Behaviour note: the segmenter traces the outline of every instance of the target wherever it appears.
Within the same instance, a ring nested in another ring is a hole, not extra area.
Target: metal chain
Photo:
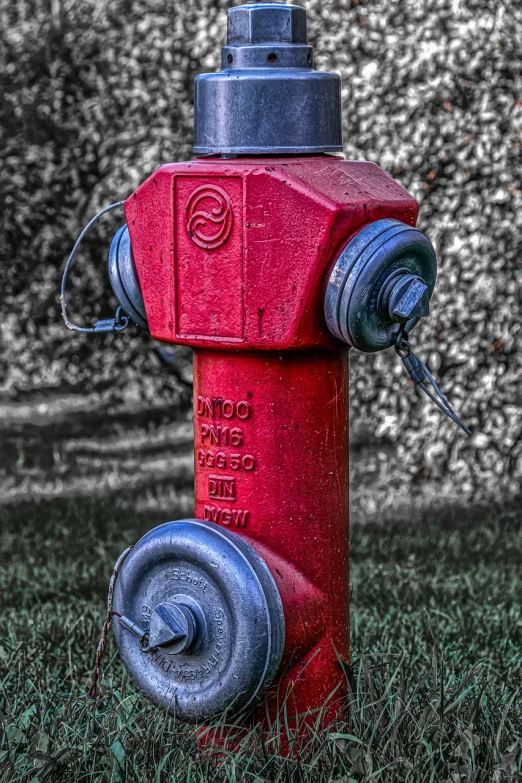
[[[97,689],[101,666],[106,644],[108,632],[113,616],[121,617],[121,615],[112,609],[113,601],[113,595],[117,577],[124,561],[134,545],[130,545],[119,557],[114,567],[109,584],[107,603],[107,611],[102,628],[102,634],[97,648],[96,657],[96,664],[91,686],[88,693],[89,698],[94,699],[97,693]]]
[[[105,332],[123,332],[129,325],[130,321],[128,317],[124,312],[121,306],[118,307],[114,318],[101,320],[97,321],[93,327],[81,327],[75,324],[68,318],[65,297],[66,283],[71,266],[80,245],[87,233],[103,214],[124,205],[125,201],[119,201],[104,208],[95,215],[84,228],[76,241],[65,266],[62,278],[60,298],[62,314],[65,323],[68,328],[75,331],[84,333]]]
[[[473,434],[453,410],[448,401],[443,394],[432,375],[424,363],[413,353],[404,324],[402,324],[398,333],[395,344],[395,351],[400,357],[411,379],[429,398],[444,413],[465,432],[469,437]],[[434,395],[426,385],[425,380],[428,380],[434,391]]]

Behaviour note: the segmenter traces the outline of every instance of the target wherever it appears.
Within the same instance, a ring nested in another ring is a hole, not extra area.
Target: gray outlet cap
[[[266,564],[251,546],[238,535],[206,521],[190,519],[163,524],[142,537],[124,561],[115,586],[113,610],[141,628],[139,634],[131,633],[120,622],[113,625],[118,650],[131,677],[148,698],[182,720],[197,722],[225,712],[235,714],[254,707],[278,670],[283,652],[285,633],[284,615],[278,589]],[[164,636],[158,624],[158,614],[173,628],[172,618],[176,615],[176,633]],[[189,631],[185,621],[193,617],[194,635],[189,644],[182,643]],[[143,645],[137,636],[149,636],[149,646]],[[168,619],[166,607],[173,617]]]

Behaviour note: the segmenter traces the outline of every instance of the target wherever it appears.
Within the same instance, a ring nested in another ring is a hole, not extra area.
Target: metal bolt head
[[[402,275],[397,281],[389,295],[388,311],[392,320],[398,323],[405,323],[412,319],[423,317],[429,315],[429,294],[428,287],[422,279],[414,275]]]
[[[256,2],[231,8],[228,13],[228,24],[227,41],[228,45],[261,44],[265,43],[290,44],[306,44],[307,40],[306,19],[306,9],[297,6],[280,3],[270,3]]]
[[[188,650],[193,643],[197,628],[194,615],[188,607],[174,602],[165,602],[156,606],[151,615],[149,641],[149,648],[158,647],[168,648],[168,652],[177,654]]]
[[[228,155],[318,154],[342,151],[341,106],[340,78],[337,73],[316,72],[313,67],[313,48],[306,43],[306,10],[299,6],[275,2],[254,2],[229,9],[227,45],[222,49],[222,70],[216,74],[199,74],[195,80],[195,134],[193,151],[197,155],[217,154]]]

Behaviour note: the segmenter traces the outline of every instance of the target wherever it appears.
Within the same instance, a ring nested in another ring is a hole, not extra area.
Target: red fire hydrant
[[[114,238],[109,259],[111,282],[121,305],[117,319],[97,324],[96,331],[124,328],[129,319],[149,329],[154,339],[194,348],[195,519],[172,522],[150,531],[120,563],[113,604],[117,645],[131,676],[150,698],[185,720],[202,721],[224,711],[244,713],[258,705],[269,685],[270,710],[286,702],[287,714],[323,714],[326,721],[338,712],[347,690],[343,666],[349,662],[347,345],[371,352],[396,345],[412,378],[423,384],[423,366],[410,351],[407,335],[422,315],[427,315],[435,281],[435,256],[428,238],[414,227],[419,206],[399,184],[373,163],[345,161],[341,156],[339,76],[314,71],[304,8],[276,3],[255,3],[231,9],[222,71],[196,79],[195,161],[164,165],[124,202],[127,223]]]

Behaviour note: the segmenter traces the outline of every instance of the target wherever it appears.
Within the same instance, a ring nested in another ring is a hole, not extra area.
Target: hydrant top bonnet
[[[316,72],[313,67],[313,50],[307,43],[305,10],[298,6],[281,3],[254,2],[231,8],[228,12],[227,44],[222,51],[222,69],[219,73],[203,74],[195,79],[195,141],[193,150],[195,154],[256,155],[342,152],[340,78],[336,73]]]

